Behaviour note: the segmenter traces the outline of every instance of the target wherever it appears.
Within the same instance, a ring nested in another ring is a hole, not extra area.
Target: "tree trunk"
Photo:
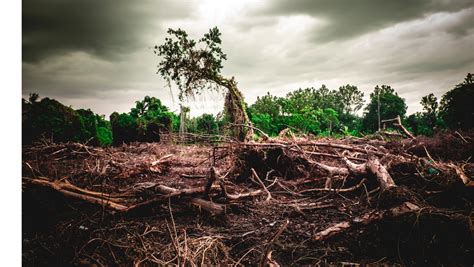
[[[230,119],[230,121],[236,125],[232,130],[232,134],[240,141],[247,141],[251,139],[253,135],[253,129],[250,127],[245,127],[244,125],[252,126],[246,111],[244,99],[242,93],[238,89],[235,82],[230,82],[230,86],[228,86],[228,92],[226,96],[225,103],[225,110]]]

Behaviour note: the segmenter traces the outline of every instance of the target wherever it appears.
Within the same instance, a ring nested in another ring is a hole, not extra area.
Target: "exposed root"
[[[253,168],[251,170],[254,177],[259,183],[262,187],[262,189],[266,192],[267,196],[265,200],[266,201],[270,201],[268,200],[272,199],[272,196],[270,192],[262,181],[259,177],[258,175]]]

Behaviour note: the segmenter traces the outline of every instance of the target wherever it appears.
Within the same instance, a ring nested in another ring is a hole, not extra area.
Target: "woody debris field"
[[[432,137],[398,138],[374,136],[361,138],[351,137],[341,139],[298,137],[288,135],[248,142],[231,141],[186,143],[163,139],[158,143],[136,143],[106,148],[95,147],[80,143],[52,143],[45,140],[23,147],[22,207],[23,211],[23,264],[30,265],[146,266],[160,264],[175,264],[183,266],[210,264],[276,266],[349,263],[354,264],[439,265],[455,266],[472,264],[474,260],[472,213],[474,194],[473,132],[443,132]]]

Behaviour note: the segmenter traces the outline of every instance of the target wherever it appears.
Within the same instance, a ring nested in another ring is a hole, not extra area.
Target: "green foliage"
[[[110,120],[112,128],[113,136],[113,140],[114,144],[119,144],[132,142],[137,140],[137,122],[135,118],[129,114],[125,113],[120,113],[115,112],[110,115]]]
[[[356,115],[348,113],[342,113],[341,115],[340,113],[338,118],[340,122],[339,125],[340,132],[345,136],[349,135],[354,136],[360,136],[360,133],[364,131],[363,126],[363,119],[360,117]]]
[[[278,134],[280,129],[276,123],[277,119],[273,119],[270,114],[264,113],[250,113],[251,120],[255,127],[259,128],[260,129],[266,133],[271,136],[274,136]]]
[[[111,124],[109,121],[105,120],[105,116],[103,115],[97,115],[96,113],[96,126],[97,124],[96,133],[96,139],[99,145],[103,146],[107,146],[112,145],[113,141],[113,136]]]
[[[172,81],[176,83],[179,89],[179,97],[181,101],[184,96],[192,95],[196,93],[199,94],[202,90],[210,87],[214,84],[222,85],[223,78],[219,76],[222,69],[222,62],[227,59],[220,47],[221,43],[221,34],[218,28],[214,27],[198,41],[193,40],[188,38],[188,34],[183,30],[178,28],[177,30],[169,29],[168,33],[171,37],[165,38],[164,44],[155,47],[154,53],[163,58],[159,64],[158,69],[158,73],[170,83]]]
[[[438,114],[438,104],[437,99],[432,92],[430,94],[423,97],[422,98],[420,103],[423,107],[424,112],[423,114],[423,118],[428,127],[433,128],[434,128],[437,120]]]
[[[96,114],[94,114],[90,109],[86,110],[84,109],[80,109],[76,111],[79,115],[83,128],[81,140],[89,141],[87,140],[96,136],[97,126],[97,121]]]
[[[342,105],[342,108],[345,114],[352,114],[356,112],[361,109],[364,103],[363,96],[364,98],[364,93],[360,91],[356,86],[348,84],[340,87],[337,93],[337,97]]]
[[[323,109],[330,108],[338,112],[338,113],[342,113],[343,108],[337,91],[333,90],[329,90],[324,84],[318,89],[312,88],[299,89],[294,91],[287,94],[286,99],[280,100],[282,107],[282,111],[287,114],[298,113],[302,112],[304,108],[319,109]]]
[[[282,104],[281,106],[282,99],[279,98],[275,96],[272,96],[268,91],[267,94],[263,96],[262,97],[258,96],[256,101],[250,108],[250,112],[252,112],[255,114],[267,114],[273,120],[274,120],[279,116],[281,115],[282,111]]]
[[[80,116],[74,109],[63,105],[59,102],[53,99],[45,98],[38,102],[38,95],[33,93],[30,97],[30,101],[23,100],[22,115],[23,143],[27,144],[42,137],[49,138],[57,142],[76,141],[81,141],[87,134]]]
[[[463,83],[459,84],[453,89],[444,94],[441,101],[440,110],[440,114],[442,118],[450,129],[470,129],[474,127],[474,85],[472,76],[469,72]]]
[[[218,132],[218,123],[215,117],[211,114],[202,114],[202,115],[196,118],[196,124],[195,122],[196,128],[196,132],[200,133],[213,134],[217,134]]]
[[[404,99],[398,96],[394,89],[386,85],[376,86],[370,96],[370,101],[362,118],[354,114],[363,106],[363,94],[354,85],[345,85],[336,90],[330,90],[324,85],[318,89],[312,88],[299,89],[289,93],[284,97],[273,96],[269,93],[263,96],[257,97],[257,101],[249,107],[243,106],[254,126],[262,130],[271,136],[277,136],[284,128],[289,128],[294,132],[335,137],[352,135],[356,136],[363,132],[374,132],[378,126],[378,104],[380,100],[380,119],[389,119],[400,116],[404,125],[416,135],[433,135],[437,130],[449,127],[453,129],[471,129],[474,125],[474,86],[472,75],[468,74],[465,80],[443,96],[438,109],[438,100],[432,93],[422,97],[420,103],[424,110],[405,117],[407,107]],[[23,142],[27,144],[42,137],[51,138],[56,142],[77,141],[103,146],[140,141],[152,142],[160,140],[160,133],[176,131],[180,128],[180,118],[161,103],[158,98],[146,96],[142,101],[137,101],[129,113],[112,113],[109,121],[87,109],[74,110],[53,99],[46,98],[39,100],[38,94],[31,94],[28,100],[22,99]],[[226,127],[232,120],[225,112],[226,116],[206,114],[193,118],[185,118],[187,131],[192,133],[211,134],[227,134]],[[211,39],[218,38],[217,32],[212,32],[201,41],[213,47]],[[183,38],[181,46],[187,42]],[[180,36],[186,36],[181,33],[175,32]]]
[[[173,128],[173,123],[176,124],[177,116],[171,112],[170,112],[168,108],[162,104],[160,100],[154,97],[145,96],[142,101],[136,101],[135,107],[131,109],[130,114],[136,121],[137,141],[154,142],[160,141],[160,131],[170,132]]]
[[[383,85],[380,87],[377,85],[374,90],[370,95],[370,102],[366,108],[363,121],[363,125],[365,130],[371,132],[378,130],[378,101],[380,101],[380,120],[391,119],[399,116],[402,118],[405,116],[407,108],[406,104],[404,99],[398,96],[394,89],[387,85]]]
[[[432,92],[422,98],[420,102],[423,108],[423,112],[421,113],[419,112],[409,115],[404,123],[408,126],[406,127],[416,135],[421,135],[430,136],[435,133],[436,128],[443,128],[438,117],[438,103],[436,98]]]
[[[252,105],[248,109],[249,116],[254,126],[260,129],[271,136],[277,135],[282,129],[286,128],[284,124],[281,123],[282,117],[282,103],[283,99],[271,95],[268,91],[267,94],[261,97],[257,97],[257,101]]]
[[[419,112],[416,113],[411,115],[407,117],[406,122],[407,128],[416,135],[422,135],[429,136],[433,135],[434,131],[433,127],[430,124],[427,119],[425,115]]]
[[[180,29],[177,30],[169,29],[168,33],[171,37],[165,38],[165,43],[159,46],[155,46],[154,53],[162,58],[158,68],[158,73],[171,85],[172,80],[178,86],[179,92],[179,99],[183,100],[184,96],[191,96],[195,94],[199,94],[206,89],[213,89],[218,90],[224,88],[228,90],[226,96],[224,109],[227,116],[232,123],[243,125],[249,125],[249,118],[246,112],[245,103],[242,93],[238,89],[234,77],[228,79],[221,76],[222,62],[227,59],[220,46],[222,41],[220,37],[221,35],[218,28],[214,27],[200,39],[196,41],[188,38],[188,34],[184,31]],[[230,130],[233,136],[242,141],[247,138],[247,129],[241,125]]]
[[[249,109],[250,117],[255,126],[263,130],[271,136],[277,135],[282,130],[289,127],[303,133],[322,134],[330,135],[339,132],[343,126],[349,127],[353,127],[357,126],[356,132],[360,130],[360,119],[349,112],[354,111],[361,105],[363,94],[354,86],[348,85],[341,87],[339,91],[331,90],[324,85],[318,89],[313,88],[299,89],[292,92],[288,93],[286,98],[281,98],[268,94],[262,97],[258,97],[256,102]],[[341,95],[344,95],[345,99],[343,102]]]
[[[165,132],[171,132],[174,128],[176,131],[179,127],[179,117],[168,109],[158,98],[147,96],[146,95],[142,101],[136,101],[134,106],[129,113],[122,113],[120,114],[116,112],[112,113],[110,117],[112,128],[114,144],[118,144],[127,143],[135,141],[150,142],[160,142],[160,133]]]
[[[90,110],[81,109],[77,110],[65,106],[53,99],[45,98],[38,102],[39,94],[31,94],[28,101],[23,99],[23,110],[22,114],[23,132],[23,143],[30,143],[42,137],[49,138],[56,142],[65,142],[69,141],[86,142],[96,145],[106,146],[112,144],[112,136],[110,124],[101,117]]]
[[[96,134],[96,138],[98,142],[101,146],[108,146],[112,144],[113,142],[113,135],[111,129],[107,127],[97,127]]]

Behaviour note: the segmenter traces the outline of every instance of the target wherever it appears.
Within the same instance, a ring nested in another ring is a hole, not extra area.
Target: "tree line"
[[[284,97],[277,97],[269,93],[258,97],[255,103],[249,106],[245,105],[249,118],[253,125],[271,136],[275,136],[287,128],[296,133],[309,134],[319,136],[343,136],[350,135],[357,136],[375,133],[379,128],[379,120],[389,119],[400,116],[404,125],[414,134],[429,136],[444,129],[472,129],[474,125],[474,86],[472,74],[469,73],[464,80],[442,96],[440,102],[432,93],[422,97],[420,101],[424,111],[406,116],[407,106],[405,100],[389,85],[377,85],[370,94],[369,101],[365,106],[364,95],[355,85],[345,85],[332,90],[323,85],[319,88],[300,88],[289,93]],[[157,98],[147,96],[142,100],[136,102],[129,112],[123,113],[113,112],[108,121],[104,115],[99,115],[88,109],[74,109],[47,97],[40,100],[38,94],[31,94],[28,100],[22,99],[23,144],[28,144],[40,138],[48,138],[58,142],[74,141],[103,146],[133,142],[160,142],[160,133],[177,132],[180,128],[180,124],[184,122],[184,131],[199,134],[228,134],[230,118],[224,111],[215,116],[211,114],[204,114],[189,119],[189,108],[180,109],[184,114],[174,113]],[[361,109],[363,109],[362,115],[358,115]]]
[[[257,99],[255,103],[249,107],[249,113],[254,125],[271,135],[276,135],[286,127],[306,134],[321,135],[363,135],[373,133],[379,129],[381,120],[394,118],[400,116],[404,125],[416,135],[424,135],[429,136],[442,129],[461,129],[465,130],[473,128],[474,116],[474,87],[471,73],[469,73],[463,82],[459,84],[442,96],[441,102],[432,93],[422,97],[420,103],[423,107],[423,111],[406,116],[407,108],[405,100],[389,85],[377,85],[370,94],[368,105],[364,105],[364,94],[355,85],[344,85],[335,90],[330,90],[323,84],[319,89],[313,88],[299,89],[289,93],[284,97],[273,96],[269,93]],[[356,114],[364,107],[362,117]]]

